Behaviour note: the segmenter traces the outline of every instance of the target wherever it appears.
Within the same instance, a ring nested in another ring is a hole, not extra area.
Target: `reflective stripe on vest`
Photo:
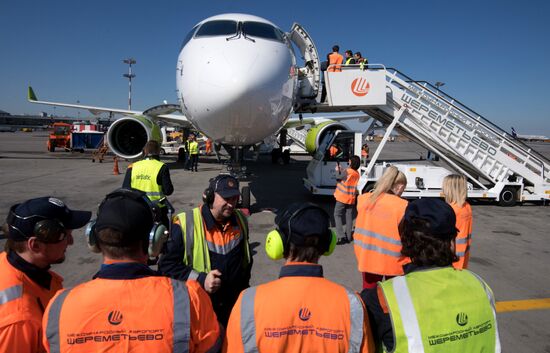
[[[241,315],[240,319],[241,335],[243,347],[245,353],[259,353],[256,338],[256,330],[254,309],[256,292],[256,287],[250,287],[243,292],[241,306]],[[363,341],[364,309],[362,304],[356,294],[346,289],[346,293],[348,298],[350,314],[350,335],[348,345],[348,353],[359,352]]]
[[[364,309],[362,304],[359,300],[356,294],[346,289],[347,294],[350,306],[350,332],[348,352],[350,353],[355,352],[360,352],[361,344],[363,340],[363,335],[364,313]]]
[[[172,331],[173,335],[172,352],[177,353],[188,353],[190,344],[191,334],[190,299],[187,287],[184,282],[172,279],[170,279],[172,288],[173,304],[173,314]],[[50,348],[50,353],[60,353],[60,340],[59,336],[60,330],[60,317],[64,301],[71,290],[65,290],[55,298],[54,302],[50,305],[48,320],[46,330],[46,335]]]
[[[60,353],[59,324],[60,315],[63,303],[64,303],[66,296],[70,293],[71,289],[68,289],[59,294],[51,305],[49,311],[48,320],[46,328],[46,337],[50,347],[50,353]]]
[[[0,291],[0,305],[5,304],[8,302],[22,297],[23,292],[23,288],[22,285],[15,285],[4,290]]]
[[[241,334],[243,345],[244,353],[257,353],[258,349],[256,341],[256,331],[254,309],[256,291],[256,287],[250,287],[244,291],[242,298],[241,307],[241,319],[240,317]]]
[[[184,353],[188,353],[191,337],[191,335],[190,299],[187,287],[184,282],[172,279],[170,279],[173,291],[173,300],[174,304],[173,311],[173,325],[172,329],[173,333],[173,352],[176,353],[180,352]]]
[[[154,202],[160,200],[164,195],[160,186],[157,182],[157,177],[164,163],[154,159],[146,159],[141,161],[137,162],[132,165],[131,180],[131,187],[145,192],[150,200]]]
[[[500,352],[500,345],[492,292],[481,278],[467,270],[461,271],[448,267],[414,272],[404,276],[399,276],[379,284],[382,290],[390,313],[394,336],[393,352],[398,353],[406,352],[413,353],[452,351]]]
[[[364,249],[374,251],[390,256],[398,258],[402,256],[401,252],[394,251],[372,244],[366,243],[358,239],[354,239],[354,244],[359,246]],[[366,237],[375,239],[395,245],[402,246],[401,241],[384,235],[380,234],[361,228],[356,228],[354,232],[366,236]]]
[[[239,210],[235,210],[235,214],[237,218],[242,237],[230,242],[224,246],[217,245],[207,241],[200,207],[196,207],[190,212],[177,214],[180,223],[185,251],[183,259],[184,264],[191,265],[196,272],[189,275],[190,280],[198,278],[198,273],[203,272],[210,272],[211,266],[209,252],[210,251],[220,254],[226,254],[232,250],[242,242],[244,242],[245,258],[245,265],[250,264],[250,250],[248,244],[248,233],[243,214]]]

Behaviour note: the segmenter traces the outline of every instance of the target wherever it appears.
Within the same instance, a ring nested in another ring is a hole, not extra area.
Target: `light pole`
[[[445,85],[445,83],[443,82],[437,81],[437,83],[436,81],[434,85],[436,88],[439,96],[440,87]]]
[[[131,104],[132,80],[136,75],[132,73],[132,64],[136,64],[136,60],[132,58],[127,58],[129,59],[124,59],[123,62],[129,65],[129,69],[127,74],[123,74],[123,77],[128,78],[129,82],[129,87],[128,106],[128,110],[131,110]]]

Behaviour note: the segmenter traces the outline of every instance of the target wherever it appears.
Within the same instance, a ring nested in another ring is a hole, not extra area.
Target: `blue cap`
[[[47,196],[38,198],[31,199],[11,207],[6,222],[9,226],[9,231],[8,236],[12,239],[18,241],[24,240],[33,236],[35,224],[43,220],[57,220],[67,229],[76,229],[84,226],[91,219],[91,212],[85,211],[71,210],[60,200],[54,197]]]
[[[409,203],[405,211],[404,219],[408,222],[412,221],[414,219],[422,219],[429,222],[429,231],[432,236],[442,239],[452,239],[457,235],[456,222],[456,216],[453,209],[445,202],[440,199],[430,198],[422,198]]]
[[[239,187],[239,183],[237,179],[230,175],[222,174],[210,180],[210,188],[216,193],[217,193],[224,198],[229,198],[240,195]]]

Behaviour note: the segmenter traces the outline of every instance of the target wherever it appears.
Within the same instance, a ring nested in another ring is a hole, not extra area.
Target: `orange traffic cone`
[[[113,175],[119,175],[120,173],[118,165],[118,159],[115,155],[114,160]]]

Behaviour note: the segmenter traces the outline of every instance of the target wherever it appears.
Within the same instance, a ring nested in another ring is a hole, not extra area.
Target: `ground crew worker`
[[[363,70],[367,69],[368,67],[368,62],[367,58],[362,57],[362,55],[360,52],[356,52],[354,55],[355,63],[360,65],[360,69]]]
[[[165,237],[165,228],[160,222],[160,213],[157,207],[150,202],[143,192],[136,190],[120,189],[106,196],[99,207],[96,220],[91,222],[87,230],[88,245],[95,251],[102,252],[103,264],[93,280],[58,293],[49,304],[43,322],[43,342],[48,352],[159,352],[209,352],[218,350],[221,343],[220,328],[208,297],[196,281],[183,282],[161,276],[146,265],[148,257],[159,250]]]
[[[368,164],[366,163],[369,157],[369,147],[367,143],[363,144],[361,151],[361,157],[362,161],[365,166]]]
[[[333,52],[328,55],[328,65],[329,65],[327,69],[328,72],[341,72],[342,70],[341,65],[343,62],[343,57],[339,52],[339,46],[335,44],[332,48]]]
[[[352,241],[353,212],[355,208],[357,191],[357,186],[360,176],[358,171],[357,171],[360,166],[360,158],[357,156],[351,156],[349,163],[349,167],[345,170],[345,175],[342,179],[338,181],[335,189],[334,196],[336,201],[334,209],[334,213],[335,225],[338,237],[338,245],[348,244]],[[345,230],[344,232],[343,224],[345,224]],[[343,223],[344,217],[345,215],[345,223]]]
[[[185,168],[187,161],[188,157],[187,144],[187,138],[184,136],[182,136],[181,146],[178,150],[178,157],[177,159],[178,163],[181,163],[182,167]]]
[[[445,177],[443,181],[442,188],[445,200],[454,210],[456,217],[456,227],[458,230],[458,234],[455,240],[455,250],[458,257],[458,261],[454,262],[453,266],[458,269],[464,269],[468,267],[472,234],[472,210],[470,204],[466,201],[467,195],[467,184],[465,176],[453,174]]]
[[[146,193],[148,198],[154,203],[158,202],[163,214],[163,224],[169,225],[168,214],[168,208],[165,202],[160,201],[166,196],[171,195],[174,189],[170,176],[168,165],[160,161],[160,144],[154,140],[149,140],[143,149],[144,159],[140,161],[130,164],[126,172],[122,187],[140,190]]]
[[[73,243],[72,230],[83,226],[90,220],[91,212],[70,210],[61,200],[51,197],[42,197],[29,200],[11,207],[7,218],[4,232],[7,236],[6,251],[0,254],[0,352],[36,353],[45,351],[42,345],[42,318],[44,309],[56,292],[62,288],[62,277],[50,270],[50,265],[64,262],[67,247]]]
[[[197,140],[196,142],[196,137],[194,134],[190,134],[186,143],[188,154],[189,152],[189,157],[187,161],[185,169],[197,172],[198,164],[199,146]]]
[[[352,65],[356,63],[355,59],[351,50],[346,50],[345,55],[345,61],[344,65]]]
[[[210,180],[209,185],[203,195],[204,204],[194,209],[190,212],[182,212],[175,217],[166,249],[158,264],[161,272],[174,278],[183,280],[196,279],[210,295],[214,309],[220,322],[225,326],[229,317],[231,310],[239,294],[243,289],[248,288],[251,274],[252,260],[248,238],[248,223],[243,213],[235,208],[240,196],[238,180],[229,175],[223,174]]]
[[[374,352],[374,345],[365,308],[358,295],[344,287],[323,278],[323,269],[318,263],[321,255],[329,255],[334,250],[336,236],[330,229],[329,215],[317,205],[306,203],[294,203],[276,217],[275,221],[277,229],[269,233],[266,240],[266,252],[271,259],[280,259],[284,257],[286,261],[277,280],[244,290],[233,308],[228,326],[223,351],[228,353],[255,352]]]
[[[496,319],[493,293],[487,284],[477,275],[467,270],[456,270],[451,265],[457,258],[452,247],[452,242],[457,233],[455,215],[451,207],[440,199],[423,198],[412,202],[407,206],[403,221],[399,228],[403,256],[410,257],[412,263],[405,265],[405,275],[396,277],[378,284],[378,288],[364,290],[361,295],[367,306],[373,329],[373,333],[378,342],[382,342],[386,352],[501,352]]]
[[[212,152],[212,139],[208,138],[205,143],[205,154],[209,156]]]
[[[400,198],[407,183],[406,176],[394,166],[389,166],[385,171],[383,175],[376,183],[372,192],[363,194],[358,197],[357,215],[354,237],[354,249],[358,264],[358,270],[363,274],[363,288],[374,288],[377,282],[403,273],[402,265],[409,260],[401,254],[401,242],[399,238],[398,226],[402,218],[407,204],[406,200]]]

